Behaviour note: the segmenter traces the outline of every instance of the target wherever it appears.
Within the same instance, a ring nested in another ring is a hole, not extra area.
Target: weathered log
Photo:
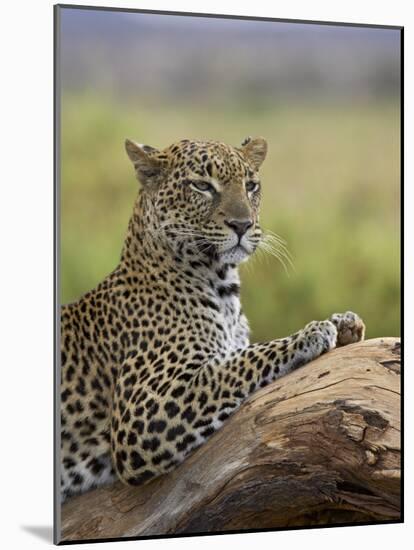
[[[374,521],[398,521],[400,517],[400,346],[398,338],[383,338],[363,342],[334,350],[255,393],[210,440],[173,472],[145,486],[133,488],[117,483],[71,499],[62,508],[62,541],[107,538],[215,532]]]

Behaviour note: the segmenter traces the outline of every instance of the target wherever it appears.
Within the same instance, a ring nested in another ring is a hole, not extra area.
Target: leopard
[[[139,183],[119,261],[115,269],[101,282],[77,301],[62,306],[60,326],[61,353],[60,386],[61,500],[120,479],[125,485],[140,486],[169,473],[218,431],[226,421],[254,392],[337,347],[354,343],[364,339],[365,324],[354,312],[330,315],[326,320],[312,321],[292,335],[265,342],[250,342],[249,324],[241,306],[239,267],[253,255],[260,245],[264,233],[259,222],[262,186],[259,172],[267,154],[268,145],[263,137],[247,137],[238,148],[219,141],[179,140],[162,150],[127,139],[125,148]]]

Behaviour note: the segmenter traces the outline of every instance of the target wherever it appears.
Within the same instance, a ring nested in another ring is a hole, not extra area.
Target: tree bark
[[[210,440],[196,451],[175,471],[144,486],[135,488],[127,487],[118,482],[71,499],[62,508],[61,541],[124,537],[148,537],[160,535],[187,534],[362,522],[400,520],[400,344],[398,338],[381,338],[358,343],[334,350],[255,393]]]

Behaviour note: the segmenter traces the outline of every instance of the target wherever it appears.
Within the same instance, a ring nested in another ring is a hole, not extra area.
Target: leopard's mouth
[[[212,242],[206,245],[206,243],[202,243],[199,248],[203,251],[203,253],[212,259],[219,261],[234,263],[239,263],[245,261],[255,250],[254,246],[251,247],[240,241],[225,248],[217,244]]]
[[[239,263],[244,261],[248,259],[248,258],[252,253],[252,251],[249,251],[243,244],[239,243],[236,245],[234,245],[226,250],[222,251],[220,254],[220,258],[225,261],[228,261],[234,263]]]
[[[249,250],[242,244],[240,243],[238,244],[233,246],[226,251],[224,252],[234,252],[239,251],[237,250],[243,251],[247,254],[250,254]]]

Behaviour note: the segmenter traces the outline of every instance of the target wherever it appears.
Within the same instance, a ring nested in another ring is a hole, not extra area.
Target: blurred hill
[[[149,101],[157,101],[162,98],[182,102],[213,101],[231,100],[239,102],[271,102],[277,99],[313,98],[324,99],[359,97],[382,99],[399,94],[399,31],[392,29],[381,29],[220,19],[132,13],[76,10],[67,8],[62,11],[62,86],[67,91],[78,91],[97,87],[103,92],[124,97],[139,96]]]

